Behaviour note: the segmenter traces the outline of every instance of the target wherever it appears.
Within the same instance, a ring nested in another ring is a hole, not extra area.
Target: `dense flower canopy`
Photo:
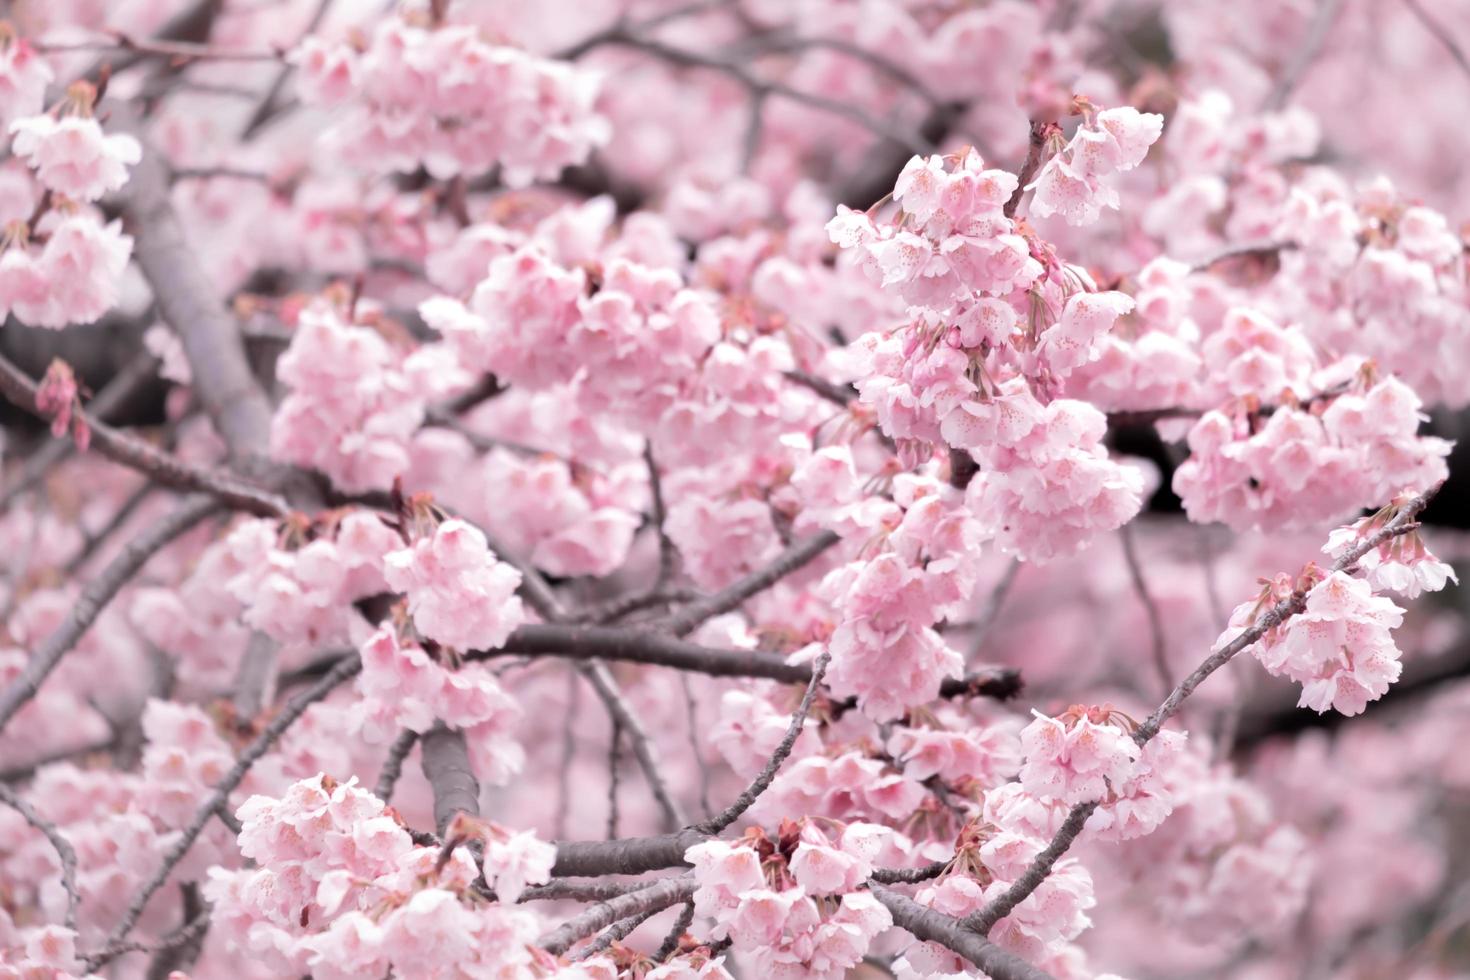
[[[547,0],[54,0],[0,4],[0,424],[0,977],[663,980],[897,978],[1446,978],[1470,974],[1463,875],[1470,624],[1457,595],[1459,434],[1470,410],[1470,150],[1460,110],[1470,92],[1470,0]]]

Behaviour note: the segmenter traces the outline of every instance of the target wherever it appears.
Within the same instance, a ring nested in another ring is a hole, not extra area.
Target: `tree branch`
[[[649,911],[658,911],[691,898],[696,886],[692,875],[685,874],[662,879],[649,886],[591,907],[558,928],[538,939],[537,945],[556,955],[561,955],[578,941],[620,920]]]
[[[175,510],[134,539],[82,591],[67,617],[33,652],[25,668],[0,694],[0,731],[4,728],[21,708],[36,694],[43,682],[81,638],[107,605],[153,555],[217,510],[218,503],[209,496],[195,496],[187,499]]]
[[[968,930],[962,921],[925,907],[895,891],[878,884],[871,884],[869,888],[874,897],[891,912],[895,924],[921,940],[935,942],[968,959],[993,980],[1054,980],[1051,975]]]
[[[61,868],[61,879],[68,900],[64,921],[66,929],[75,930],[77,926],[77,911],[81,898],[76,881],[77,858],[74,850],[67,839],[54,824],[44,819],[22,798],[8,787],[0,783],[0,801],[18,812],[27,823],[46,837],[58,855]]]
[[[729,807],[713,817],[696,825],[694,829],[706,834],[715,835],[727,828],[753,805],[769,787],[792,750],[803,728],[815,696],[830,660],[830,651],[824,648],[812,669],[811,679],[784,735],[771,757],[752,782]]]
[[[1119,529],[1120,539],[1135,592],[1144,608],[1150,627],[1153,661],[1163,687],[1166,692],[1172,689],[1173,682],[1167,656],[1166,636],[1160,610],[1147,584],[1137,551],[1131,520]]]
[[[651,790],[664,816],[665,829],[672,830],[685,825],[687,820],[680,806],[673,796],[661,771],[654,747],[645,728],[623,698],[615,680],[604,663],[594,660],[579,667],[606,706],[616,725],[626,732],[634,752]]]
[[[385,804],[390,802],[397,782],[400,777],[405,760],[419,740],[419,733],[406,728],[395,740],[390,747],[374,790],[374,795]]]
[[[460,812],[479,817],[479,784],[470,766],[464,733],[439,723],[422,736],[421,767],[433,790],[434,818],[437,832],[442,836],[452,819]]]
[[[822,531],[790,546],[766,566],[751,573],[715,594],[690,604],[659,625],[678,636],[687,634],[709,619],[739,607],[744,601],[809,563],[842,540],[834,531]]]
[[[138,471],[162,486],[210,494],[233,509],[263,516],[279,517],[290,511],[289,505],[283,498],[263,488],[225,472],[207,470],[185,462],[144,441],[104,423],[93,413],[84,409],[79,414],[91,431],[91,446],[111,460]],[[51,417],[36,407],[37,384],[8,359],[0,355],[0,392],[12,405],[49,422]]]
[[[1134,741],[1141,747],[1152,739],[1192,692],[1211,674],[1258,641],[1271,629],[1290,619],[1305,607],[1306,594],[1298,589],[1261,614],[1253,624],[1233,640],[1210,655],[1168,695],[1164,701],[1134,732]],[[991,904],[967,917],[966,926],[983,934],[1035,891],[1076,838],[1099,803],[1095,801],[1074,806],[1052,840],[1017,881]],[[1416,526],[1415,519],[1439,489],[1435,487],[1409,501],[1380,529],[1357,543],[1334,562],[1329,571],[1338,572],[1351,568],[1363,556],[1383,542],[1412,530]]]
[[[355,652],[340,659],[327,675],[293,697],[240,754],[235,764],[212,789],[211,793],[169,849],[159,867],[130,903],[121,920],[109,935],[101,951],[85,958],[87,969],[94,972],[119,954],[111,951],[121,943],[136,924],[149,900],[166,882],[216,812],[227,806],[230,793],[238,787],[255,762],[265,755],[286,730],[312,705],[324,699],[341,684],[355,676],[361,669],[361,659]]]

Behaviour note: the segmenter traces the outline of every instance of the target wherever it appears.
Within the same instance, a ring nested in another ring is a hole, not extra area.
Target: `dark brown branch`
[[[656,665],[713,676],[765,678],[786,683],[808,683],[812,677],[810,665],[786,663],[779,655],[767,651],[713,648],[630,627],[611,627],[557,623],[523,625],[511,634],[503,648],[489,651],[471,651],[466,655],[468,660],[482,660],[509,654],[558,657],[583,660],[598,658]],[[1010,668],[991,668],[942,682],[939,697],[985,696],[1003,700],[1014,696],[1021,689],[1020,672]]]
[[[951,862],[947,860],[940,860],[917,868],[905,869],[875,869],[870,879],[881,884],[914,884],[938,877],[949,867]]]
[[[81,898],[76,881],[77,859],[75,851],[66,838],[54,824],[44,819],[23,799],[7,786],[0,784],[0,802],[17,811],[29,825],[46,837],[58,855],[60,865],[62,885],[67,896],[67,905],[64,921],[66,929],[75,930],[77,925],[77,911]]]
[[[204,469],[185,462],[125,432],[112,428],[89,411],[84,410],[79,413],[91,431],[91,447],[110,459],[142,473],[155,483],[176,489],[198,491],[212,495],[231,508],[264,516],[281,516],[290,510],[286,501],[274,493],[224,472]],[[0,356],[0,392],[11,404],[47,421],[51,418],[38,409],[36,404],[37,384],[8,359]]]
[[[1028,187],[1040,169],[1048,135],[1056,124],[1033,119],[1030,124],[1027,154],[1018,177],[1018,185],[1002,209],[1006,218],[1014,218]]]
[[[790,546],[766,566],[753,572],[713,595],[690,604],[659,625],[680,636],[687,634],[709,619],[739,607],[743,602],[774,584],[787,575],[801,568],[838,543],[841,539],[835,532],[822,531]]]
[[[651,910],[657,911],[690,899],[695,889],[695,882],[689,874],[664,878],[649,886],[592,907],[556,929],[538,939],[537,945],[556,955],[561,955],[578,941],[620,920]]]
[[[923,906],[901,894],[881,885],[873,884],[869,888],[874,897],[891,912],[895,924],[921,940],[938,943],[969,960],[994,980],[1053,980],[1051,975],[968,930],[961,921]]]
[[[470,765],[465,737],[461,731],[438,724],[423,735],[421,741],[421,767],[433,790],[434,818],[437,832],[442,836],[452,819],[461,812],[479,817],[479,784]]]
[[[411,729],[405,729],[395,740],[390,747],[374,790],[374,795],[384,803],[390,802],[406,758],[419,739],[419,734]]]
[[[1124,524],[1119,531],[1126,562],[1135,592],[1144,608],[1150,626],[1152,657],[1163,688],[1166,692],[1172,689],[1173,682],[1167,656],[1167,642],[1161,612],[1148,586],[1137,551],[1132,522]]]
[[[689,929],[692,923],[694,912],[694,904],[691,900],[685,904],[672,927],[652,957],[653,963],[661,963],[678,950],[682,939]]]
[[[793,382],[809,389],[826,399],[836,404],[846,406],[856,399],[859,394],[851,384],[842,384],[799,370],[784,371],[784,377]]]
[[[0,731],[37,692],[40,686],[62,659],[78,642],[106,606],[146,563],[153,555],[216,511],[219,504],[209,496],[196,496],[187,499],[175,510],[130,542],[81,592],[67,617],[33,652],[24,669],[0,694]]]
[[[694,829],[704,834],[715,835],[727,828],[749,809],[769,787],[792,750],[803,728],[815,696],[830,660],[830,651],[824,648],[813,667],[811,679],[781,741],[758,775],[730,806],[715,816],[696,825]]]

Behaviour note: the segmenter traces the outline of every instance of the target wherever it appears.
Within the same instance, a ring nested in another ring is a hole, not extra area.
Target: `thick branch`
[[[677,833],[606,841],[557,841],[557,857],[552,873],[558,877],[594,877],[606,875],[635,875],[658,869],[685,865],[684,852],[707,839],[705,835],[693,830],[685,830]]]
[[[135,240],[134,257],[153,291],[163,318],[180,338],[193,375],[193,385],[217,430],[248,471],[264,467],[273,410],[265,391],[251,371],[240,333],[222,304],[188,240],[170,198],[170,180],[164,157],[148,140],[137,120],[119,118],[120,128],[130,129],[143,145],[143,155],[121,197],[123,218]]]
[[[422,736],[421,767],[433,790],[435,827],[438,833],[442,836],[451,820],[460,812],[479,817],[479,784],[470,765],[465,737],[461,731],[439,724]]]
[[[579,660],[602,659],[649,664],[713,676],[765,678],[786,683],[808,683],[812,677],[810,665],[788,663],[778,655],[767,651],[714,648],[635,628],[549,623],[524,625],[513,632],[502,649],[468,652],[468,660],[481,660],[508,654],[560,657]],[[943,698],[983,696],[1005,700],[1020,692],[1020,674],[1011,668],[992,668],[942,682],[939,694]],[[851,708],[857,703],[838,702]]]
[[[870,891],[892,914],[895,924],[921,940],[935,942],[968,959],[994,980],[1053,980],[1051,975],[968,930],[961,921],[923,906],[901,894],[881,885],[871,884]]]
[[[696,887],[692,876],[681,875],[663,879],[647,887],[593,906],[555,930],[538,939],[537,945],[556,955],[561,955],[578,941],[620,920],[650,911],[657,911],[690,899]]]

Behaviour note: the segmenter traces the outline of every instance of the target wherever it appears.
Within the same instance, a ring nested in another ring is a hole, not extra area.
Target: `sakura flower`
[[[1052,718],[1033,711],[1035,718],[1020,734],[1026,759],[1020,770],[1021,783],[1029,791],[1042,796],[1055,797],[1073,805],[1102,799],[1111,786],[1120,786],[1133,776],[1141,750],[1125,729],[1112,721],[1113,713],[1109,707],[1095,708],[1074,706],[1061,716]]]
[[[521,600],[515,595],[522,577],[513,567],[498,561],[491,551],[481,530],[458,519],[446,521],[411,546],[385,555],[385,576],[391,588],[406,593],[415,625],[425,636],[458,650],[491,649],[501,646],[512,631],[525,620]]]
[[[556,849],[553,844],[539,840],[531,830],[492,836],[486,842],[484,862],[485,875],[502,903],[514,904],[529,884],[542,884],[550,880],[551,870],[556,858]]]
[[[1103,207],[1117,209],[1119,202],[1117,191],[1102,180],[1117,172],[1131,170],[1141,163],[1149,148],[1162,134],[1163,117],[1153,113],[1143,113],[1126,106],[1100,111],[1092,120],[1078,129],[1071,141],[1045,164],[1029,188],[1035,191],[1030,210],[1038,216],[1060,215],[1071,225],[1083,225],[1095,221]]]
[[[104,134],[96,118],[70,115],[58,119],[50,115],[39,115],[18,120],[10,125],[14,152],[36,170],[38,180],[49,189],[78,201],[94,201],[122,187],[127,182],[129,166],[137,164],[141,158],[141,145],[129,134]]]
[[[1357,562],[1374,590],[1397,592],[1410,599],[1416,598],[1423,591],[1441,591],[1449,580],[1458,583],[1458,577],[1452,567],[1429,552],[1417,530],[1390,537],[1362,555]],[[1392,505],[1374,515],[1333,531],[1322,551],[1333,557],[1339,557],[1383,526],[1397,512]]]
[[[9,124],[21,118],[36,115],[42,111],[46,89],[53,77],[51,70],[43,56],[37,53],[29,42],[16,36],[10,24],[0,25],[0,122],[9,132]]]

